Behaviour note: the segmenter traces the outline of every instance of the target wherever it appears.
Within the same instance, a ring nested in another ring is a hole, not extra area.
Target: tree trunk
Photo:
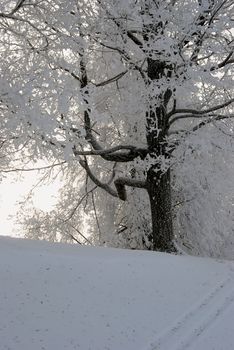
[[[165,173],[155,172],[155,169],[149,169],[147,176],[147,189],[150,201],[152,222],[152,232],[150,238],[154,250],[168,252],[174,252],[175,250],[173,243],[173,228],[172,221],[171,198],[170,169]]]
[[[151,97],[150,102],[149,109],[146,114],[147,142],[150,153],[149,154],[152,160],[152,164],[147,172],[147,189],[150,201],[152,220],[152,232],[150,237],[154,250],[171,252],[175,251],[173,243],[173,228],[172,221],[171,198],[170,168],[163,172],[160,163],[163,158],[166,162],[170,157],[167,147],[167,132],[169,128],[166,111],[168,103],[172,94],[171,90],[167,89],[161,92],[159,96],[155,99]],[[160,84],[160,80],[163,78],[169,78],[172,67],[165,62],[154,60],[148,58],[148,76],[152,82],[156,81]]]

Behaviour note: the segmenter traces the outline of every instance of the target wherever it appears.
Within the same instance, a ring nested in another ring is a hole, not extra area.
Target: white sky
[[[17,236],[22,236],[22,232],[20,232],[16,225],[14,221],[17,210],[16,202],[22,200],[28,193],[32,187],[36,182],[36,172],[31,172],[24,175],[24,180],[19,182],[14,182],[13,176],[7,176],[0,184],[0,208],[1,224],[0,235]],[[59,182],[55,181],[53,184],[47,185],[37,188],[35,196],[34,201],[35,206],[43,210],[49,211],[56,202],[56,194],[58,190],[59,186]],[[9,216],[13,216],[10,219]]]

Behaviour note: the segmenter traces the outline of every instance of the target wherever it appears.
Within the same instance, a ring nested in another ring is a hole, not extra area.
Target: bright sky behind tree
[[[17,206],[17,202],[22,201],[28,195],[30,190],[35,184],[37,180],[34,172],[29,172],[31,173],[24,174],[24,178],[20,181],[15,181],[13,176],[7,176],[0,184],[0,202],[1,224],[1,230],[0,235],[18,236],[16,237],[23,236],[19,231],[15,222],[16,218]],[[37,208],[47,211],[49,211],[53,205],[56,201],[56,195],[59,186],[57,181],[55,181],[51,184],[42,186],[37,188],[35,192],[34,203]]]

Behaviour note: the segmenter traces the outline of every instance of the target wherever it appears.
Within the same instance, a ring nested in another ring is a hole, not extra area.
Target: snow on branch
[[[194,127],[193,127],[192,131],[194,132],[201,128],[202,127],[215,121],[218,121],[226,119],[234,118],[234,114],[232,115],[215,115],[214,113],[214,115],[210,117],[204,121],[200,122],[199,124]]]
[[[225,67],[226,65],[234,63],[234,58],[232,59],[230,58],[234,55],[233,54],[234,51],[231,51],[225,59],[216,66],[211,67],[210,70],[211,71],[212,71]]]
[[[10,14],[13,14],[19,10],[24,4],[26,0],[19,0],[16,5],[13,9]]]
[[[87,156],[89,155],[93,156],[96,155],[104,156],[105,155],[112,154],[121,150],[127,150],[131,152],[129,153],[118,153],[117,155],[119,156],[126,157],[132,153],[132,157],[134,153],[135,157],[136,157],[139,155],[147,154],[148,152],[148,150],[143,148],[138,148],[134,146],[128,145],[120,145],[107,149],[96,150],[86,151],[80,151],[74,150],[74,155],[83,155]]]
[[[184,115],[180,115],[175,117],[170,120],[169,124],[170,126],[175,122],[178,120],[182,119],[191,118],[196,118],[207,117],[207,114],[218,110],[226,107],[230,105],[234,102],[234,98],[232,98],[224,103],[210,108],[205,110],[200,111],[192,109],[181,109],[173,110],[172,112],[168,113],[168,118],[176,114],[186,114]]]
[[[3,17],[10,18],[10,16],[12,16],[23,7],[23,6],[26,1],[27,0],[18,0],[14,8],[8,13],[0,13],[0,17]]]
[[[126,33],[129,39],[131,39],[132,42],[141,48],[143,47],[143,45],[141,41],[132,33],[133,32],[122,27],[121,22],[117,20],[118,19],[114,17],[106,7],[100,0],[97,0],[98,4],[102,7],[108,16],[108,18],[112,20],[118,28],[122,30],[122,32]]]
[[[86,139],[93,148],[93,151],[82,151],[84,152],[74,151],[74,155],[100,155],[104,159],[108,161],[117,162],[128,162],[133,160],[139,156],[144,157],[147,153],[147,149],[140,149],[133,146],[118,146],[105,150],[102,147],[94,137],[92,132],[90,116],[89,117],[90,110],[87,99],[84,97],[84,101],[88,108],[84,112],[84,120],[86,136]],[[87,87],[88,81],[87,73],[85,64],[82,55],[81,57],[80,65],[81,71],[81,86],[83,89]],[[125,153],[121,152],[117,153],[114,152],[118,151],[122,149],[128,150],[131,152]],[[88,95],[88,90],[87,93]]]

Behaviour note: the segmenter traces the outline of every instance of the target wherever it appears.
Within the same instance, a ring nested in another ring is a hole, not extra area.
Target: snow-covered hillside
[[[0,242],[0,350],[60,350],[64,349],[99,350],[180,350],[184,349],[195,350],[234,350],[233,318],[234,310],[234,263],[217,261],[206,259],[147,252],[82,247],[1,237]]]

